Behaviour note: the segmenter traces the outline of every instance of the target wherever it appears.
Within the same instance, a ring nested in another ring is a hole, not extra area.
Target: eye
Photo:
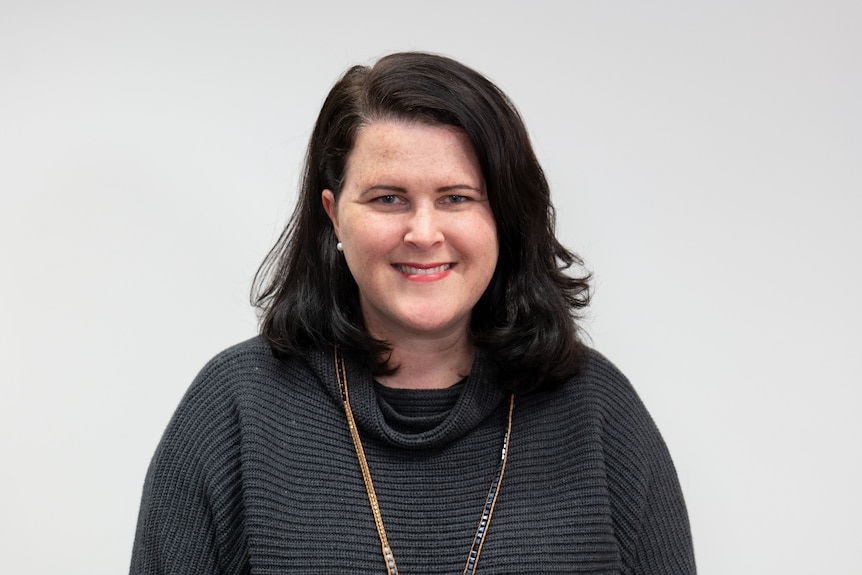
[[[373,201],[382,204],[386,205],[390,205],[398,203],[399,199],[396,195],[386,195],[385,196],[381,196],[374,199]]]
[[[448,203],[457,204],[465,202],[469,199],[465,196],[452,194],[446,196],[446,200]]]

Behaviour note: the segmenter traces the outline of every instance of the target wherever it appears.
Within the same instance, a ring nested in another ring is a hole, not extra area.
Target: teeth
[[[403,265],[398,265],[397,267],[402,273],[414,275],[423,275],[443,272],[451,268],[451,264],[444,264],[431,268],[419,268]]]

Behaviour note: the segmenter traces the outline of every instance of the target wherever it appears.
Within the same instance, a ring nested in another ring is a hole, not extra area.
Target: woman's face
[[[360,302],[366,327],[373,336],[395,343],[401,338],[460,336],[469,330],[471,311],[489,284],[497,263],[498,247],[496,226],[485,188],[485,183],[473,149],[466,135],[451,127],[386,121],[370,124],[361,130],[348,157],[344,186],[337,203],[331,190],[323,190],[322,201],[343,246],[343,256],[359,288]]]

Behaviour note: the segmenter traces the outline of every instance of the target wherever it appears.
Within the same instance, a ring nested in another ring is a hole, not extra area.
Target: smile
[[[409,275],[428,275],[445,272],[452,268],[453,264],[449,263],[430,267],[418,267],[402,264],[392,264],[401,273]]]

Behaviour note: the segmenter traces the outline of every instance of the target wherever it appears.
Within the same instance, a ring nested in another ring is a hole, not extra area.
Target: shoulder
[[[562,428],[583,430],[580,437],[589,438],[604,475],[615,532],[626,564],[657,562],[669,565],[679,562],[684,568],[663,568],[655,572],[670,573],[694,573],[690,532],[683,498],[673,462],[658,427],[627,377],[607,358],[595,350],[590,350],[589,357],[579,374],[555,391],[556,399],[569,415],[569,419],[561,422]]]
[[[270,386],[285,379],[290,379],[300,373],[306,373],[302,358],[283,359],[275,356],[271,348],[259,337],[254,337],[223,350],[208,361],[196,376],[180,404],[180,410],[189,404],[233,401],[260,388]]]
[[[603,434],[609,442],[623,446],[634,453],[641,450],[655,448],[655,443],[662,441],[655,423],[632,383],[611,360],[596,350],[590,348],[588,358],[579,374],[569,380],[561,392],[577,401],[588,402],[593,408],[600,422]]]
[[[595,349],[589,349],[587,359],[578,374],[569,380],[564,387],[566,393],[576,396],[586,396],[596,402],[597,406],[606,417],[621,417],[626,416],[638,419],[646,415],[646,409],[634,387],[630,381],[612,361]]]
[[[616,535],[622,545],[624,563],[640,565],[644,572],[677,573],[694,573],[695,569],[688,518],[674,463],[658,427],[630,382],[607,358],[595,351],[591,351],[590,358],[581,374],[572,380],[564,393],[575,395],[584,394],[595,407],[596,418]]]
[[[549,390],[537,393],[555,403],[562,403],[570,408],[576,405],[587,405],[595,414],[603,419],[622,417],[626,415],[637,418],[641,417],[646,410],[631,382],[612,361],[596,350],[590,348],[586,352],[586,356],[577,373],[562,384]]]
[[[225,386],[235,385],[242,382],[248,375],[248,371],[277,370],[279,361],[273,354],[271,349],[266,345],[260,337],[255,337],[229,347],[217,354],[205,364],[195,379],[195,384],[202,381],[215,382]]]
[[[208,361],[195,377],[176,409],[166,428],[156,456],[178,451],[208,459],[214,453],[222,455],[227,453],[226,446],[237,444],[241,420],[249,414],[271,403],[269,397],[274,390],[285,389],[299,381],[309,381],[309,370],[301,358],[281,359],[276,357],[266,343],[257,336],[225,349]]]
[[[266,403],[252,399],[255,388],[264,386],[263,381],[277,382],[279,371],[286,368],[257,337],[224,350],[209,361],[198,374],[175,410],[153,455],[145,481],[133,558],[133,572],[148,572],[155,565],[180,562],[183,568],[194,565],[203,572],[216,572],[223,539],[235,536],[230,526],[241,523],[242,506],[237,500],[242,491],[241,460],[246,406]],[[242,547],[231,545],[227,556],[242,555]]]
[[[525,398],[525,403],[531,404],[535,416],[555,428],[566,437],[592,437],[604,455],[608,470],[645,477],[657,466],[664,466],[669,461],[663,439],[652,417],[632,384],[616,365],[598,351],[590,349],[580,371],[563,384],[551,390],[535,392],[533,398]]]
[[[275,357],[270,348],[259,338],[253,338],[223,350],[206,363],[192,382],[170,419],[152,458],[145,489],[151,499],[159,500],[185,488],[204,489],[208,486],[231,484],[236,480],[226,476],[237,469],[245,446],[252,440],[261,420],[279,420],[286,402],[279,399],[301,386],[311,387],[312,376],[303,358],[282,359]]]
[[[586,403],[591,406],[596,432],[600,442],[611,490],[631,508],[636,508],[635,501],[644,504],[648,494],[659,484],[664,484],[680,498],[675,469],[666,445],[657,425],[628,378],[607,358],[595,350],[590,350],[590,357],[581,373],[570,381],[561,392],[572,401]]]

